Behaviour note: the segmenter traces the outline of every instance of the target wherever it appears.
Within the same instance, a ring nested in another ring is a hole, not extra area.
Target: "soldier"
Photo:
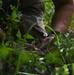
[[[20,22],[18,27],[20,30],[22,35],[26,34],[31,27],[33,28],[28,32],[32,35],[33,35],[33,36],[41,41],[42,41],[42,43],[41,48],[42,48],[44,47],[46,43],[49,39],[50,35],[49,37],[48,34],[46,32],[43,22],[43,20],[45,8],[43,0],[29,0],[31,1],[25,0],[19,0],[19,4],[18,11],[20,11],[22,15],[21,18],[21,22]],[[55,12],[53,16],[51,26],[54,30],[56,33],[62,33],[66,32],[70,25],[73,13],[74,7],[74,1],[72,0],[52,0],[54,4],[55,8]],[[3,1],[3,5],[2,8],[8,13],[12,12],[11,11],[9,6],[10,6],[11,3],[13,6],[17,6],[17,0],[1,0]]]

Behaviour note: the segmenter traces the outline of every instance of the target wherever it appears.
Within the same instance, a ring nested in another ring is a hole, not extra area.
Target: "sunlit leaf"
[[[66,64],[62,67],[64,68],[64,73],[65,75],[69,75],[69,70],[67,65]]]
[[[72,63],[72,70],[74,73],[74,63]]]

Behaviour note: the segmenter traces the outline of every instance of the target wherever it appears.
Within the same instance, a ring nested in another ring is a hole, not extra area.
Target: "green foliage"
[[[70,29],[74,29],[74,13],[73,15],[71,24]]]
[[[3,46],[3,48],[1,45],[0,50],[0,57],[4,57],[8,56],[10,50],[11,52],[12,48],[7,47]]]
[[[36,52],[31,48],[28,50],[27,51],[24,47],[24,43],[27,43],[27,39],[33,39],[32,45],[35,45],[35,41],[36,42],[34,37],[29,34],[28,33],[23,36],[23,39],[20,31],[18,28],[18,22],[20,22],[20,16],[17,14],[18,12],[16,7],[11,5],[10,8],[11,6],[12,13],[11,15],[7,15],[8,21],[5,23],[6,25],[7,32],[6,32],[8,36],[8,41],[6,42],[2,41],[1,43],[0,41],[0,67],[2,66],[2,68],[0,68],[0,74],[1,75],[69,75],[71,71],[72,75],[74,74],[74,41],[73,34],[68,33],[61,35],[59,35],[59,36],[55,34],[56,36],[56,38],[52,41],[48,43],[48,47],[49,46],[47,50],[43,51],[36,51]],[[45,27],[46,25],[47,32],[49,32],[51,30],[55,33],[49,25],[51,24],[51,22],[52,16],[54,12],[54,8],[53,3],[49,0],[47,1],[45,1],[46,9],[44,21]],[[14,48],[15,44],[13,44],[14,40],[12,35],[11,34],[14,29],[18,30],[16,35],[18,39],[16,41],[19,45],[19,47],[15,47]],[[1,7],[1,0],[0,2],[0,9]],[[28,32],[33,28],[31,27]],[[72,26],[74,23],[73,23],[74,21],[72,21]],[[45,55],[42,55],[43,54]]]
[[[60,53],[58,50],[56,50],[53,52],[47,53],[45,57],[45,60],[46,64],[55,64],[62,65],[63,64]]]

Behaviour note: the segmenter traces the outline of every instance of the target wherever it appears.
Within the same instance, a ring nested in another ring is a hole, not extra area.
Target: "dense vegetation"
[[[25,49],[24,47],[24,43],[27,43],[27,40],[25,39],[34,39],[34,41],[32,43],[33,47],[34,46],[36,41],[34,37],[28,34],[28,33],[24,35],[24,38],[21,37],[21,34],[18,28],[17,31],[18,29],[16,36],[17,34],[18,39],[16,41],[17,43],[13,42],[15,41],[13,36],[11,34],[12,30],[16,28],[17,28],[18,24],[19,21],[20,23],[20,18],[18,13],[17,15],[17,8],[13,6],[11,6],[12,11],[12,15],[7,15],[8,20],[9,21],[5,22],[7,31],[6,33],[8,36],[8,41],[4,42],[4,38],[3,38],[1,43],[0,41],[0,75],[67,75],[71,74],[69,75],[74,75],[74,37],[73,33],[74,23],[74,17],[73,19],[70,27],[70,31],[67,31],[69,32],[63,34],[57,35],[56,36],[54,40],[48,42],[48,47],[46,49],[42,50],[34,51],[33,48]],[[54,13],[54,6],[52,2],[50,1],[52,0],[45,0],[46,10],[45,12],[44,23],[46,27],[47,32],[51,32],[49,31],[52,30],[50,26],[53,13]],[[0,10],[2,10],[1,6],[2,4],[0,0],[0,2]],[[72,29],[72,33],[71,31]]]

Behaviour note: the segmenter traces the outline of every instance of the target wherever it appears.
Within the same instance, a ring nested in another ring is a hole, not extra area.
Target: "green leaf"
[[[16,36],[19,38],[17,39],[21,39],[21,33],[19,29],[18,30]]]
[[[12,48],[10,48],[3,46],[4,47],[0,47],[0,56],[7,56],[8,55],[10,50],[12,50]]]
[[[51,51],[51,54],[56,57],[60,57],[61,56],[60,53],[59,49],[58,49]]]
[[[35,62],[33,55],[29,52],[22,52],[21,59],[21,63],[23,63],[27,64],[32,63],[33,65],[34,60]]]
[[[63,63],[62,59],[60,58],[54,58],[52,62],[53,63],[60,65],[64,64]]]
[[[44,58],[46,63],[49,64],[51,64],[53,60],[53,58],[52,54],[46,54],[45,58]]]
[[[74,63],[72,63],[72,70],[74,73]]]
[[[63,62],[58,51],[56,50],[50,53],[46,54],[45,58],[45,62],[48,64],[52,64],[52,63],[60,65],[62,65]]]
[[[46,64],[43,64],[39,62],[37,62],[36,65],[37,68],[43,71],[46,71],[47,69],[45,65]]]
[[[18,19],[12,19],[16,22],[20,22],[20,20]]]
[[[12,16],[12,18],[15,18],[13,19],[17,18],[17,14],[16,11],[13,11]]]
[[[62,67],[64,68],[64,73],[65,75],[69,75],[69,70],[67,65],[66,64]]]
[[[24,38],[29,39],[34,39],[34,37],[33,36],[29,34],[25,34],[24,37]]]

